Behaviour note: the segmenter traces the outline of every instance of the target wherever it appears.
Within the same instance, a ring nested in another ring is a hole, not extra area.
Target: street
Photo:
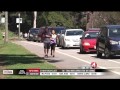
[[[120,78],[120,56],[113,57],[112,59],[104,59],[104,57],[100,58],[96,58],[96,54],[94,53],[80,54],[79,51],[81,50],[77,49],[61,49],[60,47],[56,47],[56,53],[54,58],[50,55],[50,51],[49,54],[49,56],[46,61],[51,64],[55,65],[57,68],[62,69],[77,69],[83,66],[90,66],[91,62],[96,62],[98,67],[98,68],[105,69],[110,69],[110,72],[105,74],[106,75],[98,76],[74,76],[78,79],[116,79]],[[34,42],[30,41],[14,41],[14,43],[21,45],[31,52],[37,55],[37,56],[44,57],[43,47],[43,43]]]

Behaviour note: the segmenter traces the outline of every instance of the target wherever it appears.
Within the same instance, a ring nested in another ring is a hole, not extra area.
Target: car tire
[[[98,58],[102,57],[102,53],[100,53],[98,48],[98,46],[96,50],[97,56]]]
[[[80,54],[84,54],[86,52],[83,51],[83,47],[81,45],[80,50]]]
[[[112,56],[108,48],[105,48],[104,55],[106,59],[108,59],[112,57]]]
[[[63,49],[66,47],[62,46],[62,50]]]
[[[57,44],[57,48],[58,47],[61,45]]]

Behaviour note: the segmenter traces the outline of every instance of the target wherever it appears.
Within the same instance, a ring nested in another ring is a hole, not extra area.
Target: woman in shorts
[[[52,30],[51,39],[51,43],[50,41],[51,47],[51,54],[54,58],[55,56],[55,52],[56,40],[57,34],[56,36],[55,30]]]

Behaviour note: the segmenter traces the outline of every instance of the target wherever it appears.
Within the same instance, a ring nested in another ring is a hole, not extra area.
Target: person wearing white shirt
[[[50,42],[51,46],[51,54],[54,58],[55,56],[55,52],[56,40],[57,34],[56,36],[55,30],[52,30],[51,39],[51,44]]]

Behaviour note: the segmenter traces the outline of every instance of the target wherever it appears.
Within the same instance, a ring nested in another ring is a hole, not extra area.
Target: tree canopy
[[[36,23],[37,28],[41,27],[42,26],[63,26],[67,28],[83,28],[85,31],[86,27],[89,28],[93,27],[96,28],[103,26],[101,25],[112,24],[120,24],[120,12],[101,12],[103,11],[99,12],[94,12],[86,11],[88,12],[73,11],[75,12],[69,11],[47,11],[39,12],[38,10],[37,15],[37,19]],[[9,15],[8,19],[9,23],[9,30],[16,32],[18,31],[17,25],[16,22],[16,18],[18,18],[18,13],[22,14],[21,15],[20,17],[22,18],[21,31],[24,32],[28,32],[29,29],[33,27],[34,13],[32,12],[27,11],[21,12],[17,11],[19,12],[10,12],[8,13]],[[0,17],[4,17],[4,12],[0,12]],[[5,25],[1,24],[0,23],[0,27]]]

